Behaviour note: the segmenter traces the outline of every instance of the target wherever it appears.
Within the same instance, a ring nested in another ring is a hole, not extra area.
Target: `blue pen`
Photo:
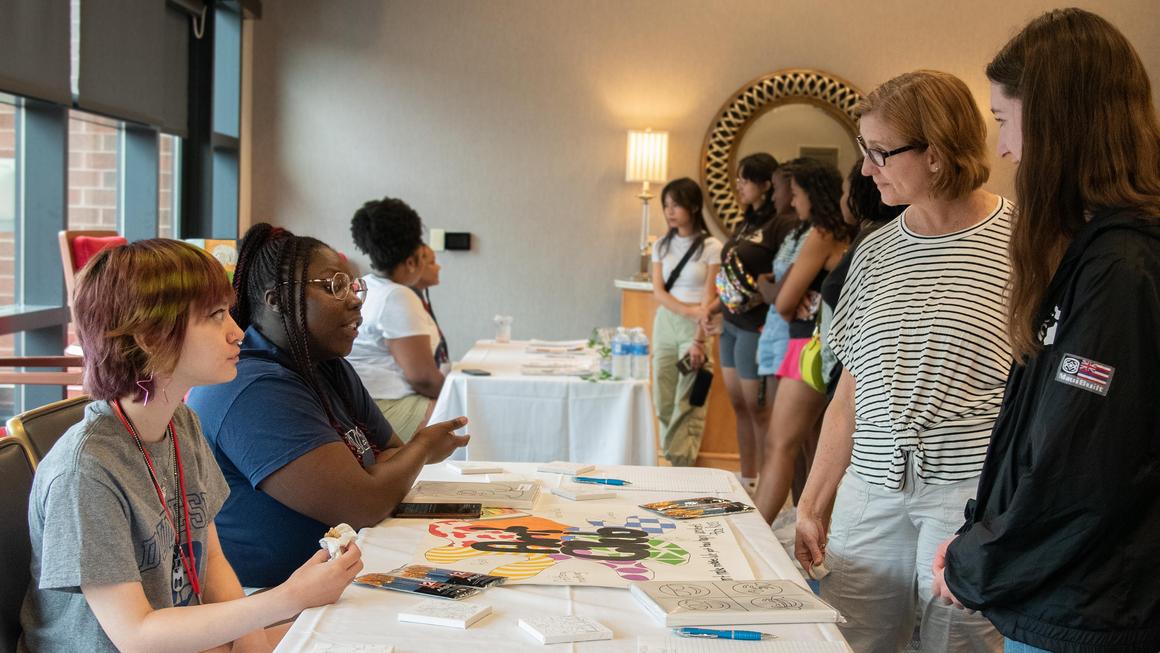
[[[720,630],[703,628],[687,627],[673,629],[675,634],[682,637],[723,639],[757,641],[764,639],[771,639],[776,638],[776,635],[756,631],[742,630]]]
[[[590,477],[584,477],[578,476],[573,479],[576,483],[595,484],[618,486],[632,485],[628,481],[617,479]]]

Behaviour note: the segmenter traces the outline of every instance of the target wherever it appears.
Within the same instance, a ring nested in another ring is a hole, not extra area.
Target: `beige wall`
[[[810,67],[834,73],[866,91],[897,73],[925,66],[962,75],[986,108],[985,62],[1026,20],[1055,4],[1040,0],[981,0],[958,3],[917,0],[840,1],[544,0],[381,1],[377,0],[280,0],[264,3],[264,17],[253,26],[252,215],[313,235],[353,254],[347,220],[363,200],[388,194],[407,199],[430,227],[471,231],[476,239],[472,252],[443,252],[443,285],[433,291],[434,305],[458,358],[474,340],[492,334],[490,319],[497,311],[515,316],[515,337],[580,337],[594,325],[615,324],[618,304],[611,280],[633,272],[639,231],[637,189],[623,181],[625,129],[649,127],[670,131],[670,175],[699,178],[698,163],[705,130],[723,101],[747,81],[783,67]],[[1154,78],[1160,84],[1160,4],[1150,0],[1083,2],[1119,25],[1137,46]],[[1010,191],[1011,169],[999,162],[991,186],[1000,193]],[[662,226],[654,203],[653,231]]]

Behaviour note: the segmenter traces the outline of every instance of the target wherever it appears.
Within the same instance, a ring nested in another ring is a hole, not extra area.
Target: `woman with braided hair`
[[[204,431],[232,491],[216,520],[223,548],[244,586],[256,587],[280,584],[317,546],[318,535],[334,524],[346,522],[357,529],[383,521],[406,494],[424,465],[441,461],[469,439],[451,432],[467,423],[463,417],[422,429],[404,446],[344,356],[350,352],[359,327],[365,283],[351,277],[343,257],[322,242],[262,223],[253,226],[241,242],[234,280],[238,303],[231,314],[245,332],[237,377],[230,383],[195,389],[188,402],[201,417]]]

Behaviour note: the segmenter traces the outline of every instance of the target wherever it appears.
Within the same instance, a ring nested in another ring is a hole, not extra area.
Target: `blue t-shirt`
[[[187,402],[199,415],[205,435],[230,488],[230,494],[215,521],[223,551],[245,587],[267,587],[282,583],[319,548],[318,541],[331,527],[286,506],[257,488],[267,477],[290,462],[320,446],[344,440],[328,420],[324,409],[306,382],[293,370],[289,356],[251,326],[246,332],[235,380],[228,383],[194,388]],[[319,364],[316,368],[321,387],[329,396],[332,411],[345,432],[361,424],[369,442],[383,449],[394,433],[351,366],[342,358]],[[374,456],[364,456],[364,467]],[[347,413],[347,402],[355,414]]]

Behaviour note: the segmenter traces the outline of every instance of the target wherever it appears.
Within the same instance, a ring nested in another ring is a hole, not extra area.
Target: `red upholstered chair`
[[[66,230],[59,232],[59,243],[67,293],[67,301],[71,311],[73,303],[73,296],[75,289],[75,275],[95,254],[104,249],[124,244],[129,241],[116,232],[109,230]]]

